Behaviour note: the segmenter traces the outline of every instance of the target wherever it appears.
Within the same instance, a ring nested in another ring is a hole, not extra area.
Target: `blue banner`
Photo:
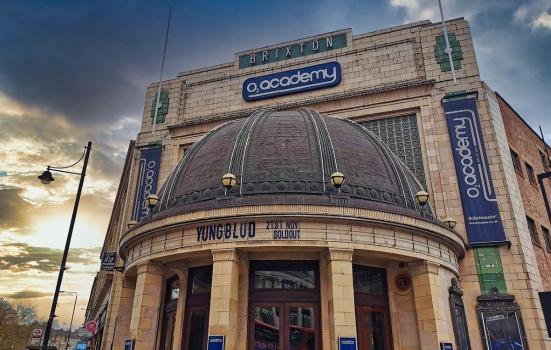
[[[505,235],[499,212],[486,155],[476,103],[476,98],[470,97],[461,100],[444,101],[444,108],[458,181],[468,238],[470,245],[485,244],[483,245],[502,244],[507,241]]]
[[[339,350],[357,350],[356,338],[350,337],[339,337]]]
[[[224,343],[225,339],[223,335],[209,335],[208,338],[208,345],[207,349],[210,350],[224,350],[225,343],[224,345]]]
[[[149,213],[149,209],[146,204],[145,200],[149,194],[156,194],[157,190],[157,184],[160,166],[161,153],[162,149],[160,146],[155,148],[146,149],[141,151],[141,155],[138,161],[138,173],[137,184],[134,202],[134,207],[132,217],[133,220],[139,221]]]
[[[341,81],[341,65],[337,62],[331,62],[307,67],[256,77],[250,78],[244,81],[242,90],[243,98],[247,101],[252,101],[295,93],[330,87],[338,85]]]

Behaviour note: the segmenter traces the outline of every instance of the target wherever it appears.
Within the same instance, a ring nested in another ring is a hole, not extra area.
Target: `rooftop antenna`
[[[162,86],[163,71],[164,69],[166,54],[168,38],[169,30],[170,26],[172,6],[170,6],[167,26],[164,45],[160,75],[157,94],[156,99],[153,122],[152,131],[152,135],[155,135],[155,130],[158,113],[158,111],[162,106],[160,103],[160,98]]]
[[[448,34],[443,11],[441,0],[437,0],[441,17],[442,24],[445,40],[446,46],[445,51],[448,55],[448,57],[451,69],[454,84],[456,84],[457,83],[455,71],[453,61],[452,54],[452,50],[449,43]]]

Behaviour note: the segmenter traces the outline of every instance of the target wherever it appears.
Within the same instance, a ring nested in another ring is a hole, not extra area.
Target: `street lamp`
[[[78,293],[77,292],[65,291],[60,291],[60,293],[73,294],[75,294],[75,299],[72,314],[70,323],[70,327],[69,332],[66,343],[66,350],[69,348],[69,344],[70,338],[72,331],[72,327],[73,319],[77,301],[78,295]]]
[[[331,182],[334,187],[338,189],[342,186],[345,181],[345,177],[344,174],[338,171],[337,171],[333,173],[332,172],[330,179]]]
[[[92,142],[88,142],[84,152],[80,159],[76,162],[68,166],[62,167],[58,167],[48,166],[46,171],[44,171],[42,175],[38,176],[39,180],[44,184],[48,184],[54,180],[51,171],[79,175],[80,179],[77,192],[74,206],[72,214],[68,233],[58,276],[56,287],[53,298],[50,312],[43,339],[42,350],[47,350],[53,321],[56,316],[55,313],[61,285],[66,267],[67,258],[72,236],[80,199],[90,153],[92,145]],[[82,169],[80,173],[64,170],[72,167],[79,163],[79,162],[84,159]]]
[[[443,221],[449,228],[454,229],[457,223],[455,219],[450,217],[446,217]]]
[[[228,190],[235,186],[237,183],[237,179],[235,175],[231,173],[227,173],[223,175],[222,179],[222,183],[224,187]]]
[[[429,197],[429,195],[426,191],[420,190],[422,191],[418,191],[415,196],[418,202],[421,207],[424,207],[428,201]]]

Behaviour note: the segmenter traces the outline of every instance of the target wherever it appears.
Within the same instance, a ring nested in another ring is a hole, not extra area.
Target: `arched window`
[[[173,343],[176,312],[179,294],[180,282],[178,276],[174,276],[167,280],[165,293],[163,314],[160,343],[160,350],[172,350]]]

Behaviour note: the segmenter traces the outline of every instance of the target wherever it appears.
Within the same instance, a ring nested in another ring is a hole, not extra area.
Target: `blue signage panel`
[[[160,166],[161,153],[162,149],[161,147],[142,150],[138,166],[138,182],[135,195],[134,206],[132,218],[134,220],[139,221],[144,217],[148,215],[149,209],[146,205],[145,200],[149,194],[155,194],[157,190],[157,184]]]
[[[250,78],[244,81],[243,86],[243,98],[247,101],[252,101],[295,93],[330,87],[338,85],[341,81],[341,65],[337,62],[330,62],[323,64],[300,68],[268,75]]]
[[[208,350],[224,350],[224,341],[225,339],[223,335],[209,335],[208,338]]]
[[[356,339],[357,338],[349,337],[339,337],[339,350],[357,350]]]
[[[476,103],[476,97],[444,102],[444,108],[452,149],[466,226],[469,243],[473,245],[480,244],[500,244],[506,241],[505,234],[498,209],[495,192],[493,186],[484,146]]]
[[[452,343],[445,342],[441,342],[440,345],[440,350],[453,350],[453,346]]]

